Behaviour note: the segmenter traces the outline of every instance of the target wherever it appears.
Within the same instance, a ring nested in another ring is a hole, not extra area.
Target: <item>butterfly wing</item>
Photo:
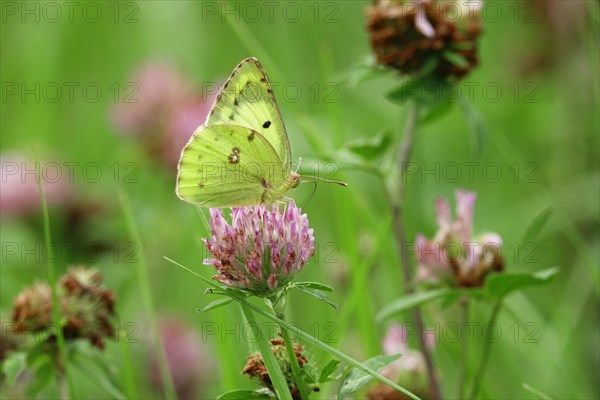
[[[274,148],[263,135],[246,127],[236,126],[213,125],[199,127],[184,149],[179,163],[176,193],[182,200],[206,207],[225,207],[258,205],[270,201],[273,193],[278,194],[285,189],[288,172],[282,169],[282,163]]]
[[[206,126],[219,125],[236,125],[251,129],[261,135],[271,144],[282,163],[284,171],[291,171],[291,152],[288,138],[279,108],[274,97],[271,85],[262,66],[256,58],[246,58],[233,71],[231,75],[225,83],[206,122]]]

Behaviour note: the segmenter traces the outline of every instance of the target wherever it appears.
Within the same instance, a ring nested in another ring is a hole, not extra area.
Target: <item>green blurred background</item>
[[[123,188],[131,199],[144,241],[154,300],[159,315],[178,316],[197,332],[211,376],[202,382],[202,395],[209,399],[226,390],[254,386],[240,373],[249,350],[246,342],[238,335],[221,336],[225,329],[235,330],[241,314],[233,305],[202,315],[194,311],[209,302],[203,283],[163,260],[166,255],[210,278],[212,269],[202,265],[204,224],[195,209],[176,198],[174,191],[176,170],[159,162],[144,150],[152,138],[121,135],[111,122],[110,112],[123,99],[125,87],[142,63],[169,60],[200,91],[204,82],[221,82],[239,61],[251,55],[260,59],[273,83],[298,83],[299,96],[275,90],[290,138],[293,156],[317,161],[322,154],[333,154],[355,139],[372,137],[385,130],[401,135],[405,109],[384,97],[398,80],[390,74],[352,86],[344,79],[371,55],[363,14],[367,1],[274,3],[273,7],[260,2],[143,1],[139,2],[93,2],[93,9],[77,2],[71,18],[65,4],[58,2],[61,18],[43,2],[3,2],[1,32],[1,149],[47,160],[101,165],[102,179],[91,183],[76,166],[73,185],[76,197],[100,210],[85,216],[72,239],[83,245],[100,242],[119,245],[92,262],[77,250],[72,258],[65,255],[57,262],[62,271],[70,264],[87,262],[102,272],[107,286],[115,290],[120,323],[134,322],[139,328],[130,347],[140,393],[146,398],[161,397],[148,383],[148,329],[134,264],[126,260],[129,238],[116,194]],[[555,398],[597,398],[600,394],[599,292],[598,45],[598,2],[559,1],[543,2],[486,1],[484,33],[480,41],[480,66],[464,79],[474,87],[473,104],[484,118],[489,131],[481,154],[474,154],[469,125],[457,104],[445,115],[419,127],[413,157],[418,172],[409,176],[406,206],[409,239],[420,231],[431,237],[435,231],[434,200],[439,194],[451,199],[457,187],[477,191],[475,231],[495,231],[504,238],[507,269],[515,271],[561,267],[553,284],[510,296],[498,320],[503,334],[493,347],[489,369],[481,391],[482,398],[536,398],[521,387],[524,382]],[[367,172],[341,169],[334,176],[350,183],[349,188],[321,184],[305,209],[314,228],[319,256],[296,279],[320,281],[336,287],[332,299],[341,305],[339,312],[302,295],[293,294],[289,302],[290,318],[311,334],[362,360],[379,353],[386,324],[375,323],[376,310],[404,293],[382,181]],[[18,243],[28,249],[43,241],[39,217],[3,217],[1,230],[3,246],[0,305],[3,321],[8,318],[14,296],[32,281],[46,279],[45,262],[34,255],[6,254],[5,243]],[[459,345],[450,341],[437,343],[434,356],[448,397],[455,393]],[[534,216],[550,206],[554,213],[528,254],[514,250]],[[54,82],[66,89],[65,82],[78,82],[71,102],[65,89],[57,102],[51,94],[23,94],[21,89]],[[459,319],[455,307],[442,309],[435,303],[424,310],[431,329]],[[58,209],[50,211],[56,241],[67,238],[71,221]],[[107,397],[91,379],[81,376],[80,390],[85,398]],[[105,352],[119,370],[123,362],[121,345],[109,341]],[[473,320],[484,324],[492,306],[481,302],[474,307]],[[81,88],[90,81],[103,90],[97,101],[87,100]],[[311,194],[312,184],[289,193],[301,206]],[[470,353],[472,375],[483,341],[479,334]],[[309,346],[312,360],[323,363],[328,356]],[[448,163],[459,163],[463,175],[456,181]],[[484,174],[487,164],[502,173],[498,180]],[[499,97],[482,89],[491,84],[502,89]],[[464,162],[480,163],[469,178]],[[231,10],[221,16],[216,9]],[[52,396],[52,387],[41,395]]]

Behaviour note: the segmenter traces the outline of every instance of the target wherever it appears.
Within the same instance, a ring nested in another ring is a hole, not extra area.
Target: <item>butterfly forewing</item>
[[[220,93],[206,122],[206,126],[219,125],[235,125],[251,129],[262,135],[272,146],[281,161],[281,165],[284,171],[290,171],[291,165],[291,153],[288,138],[280,112],[274,97],[271,85],[260,63],[254,58],[249,58],[242,61],[234,70],[229,78],[224,84]]]
[[[237,126],[215,125],[217,126],[200,126],[184,149],[180,161],[177,182],[177,193],[180,198],[188,202],[207,207],[246,206],[264,203],[270,194],[284,191],[288,172],[283,170],[278,155],[267,139],[259,133],[248,128]]]

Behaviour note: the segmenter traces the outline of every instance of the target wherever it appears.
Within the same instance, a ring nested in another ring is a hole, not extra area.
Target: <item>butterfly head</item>
[[[291,188],[295,188],[298,187],[301,182],[300,175],[295,172],[291,172],[289,178],[290,186]]]

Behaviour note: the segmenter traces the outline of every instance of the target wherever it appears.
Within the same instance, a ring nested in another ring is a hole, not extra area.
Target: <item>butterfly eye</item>
[[[293,183],[292,188],[295,188],[299,186],[300,182],[300,177],[297,175],[296,175],[292,178],[294,179]]]

